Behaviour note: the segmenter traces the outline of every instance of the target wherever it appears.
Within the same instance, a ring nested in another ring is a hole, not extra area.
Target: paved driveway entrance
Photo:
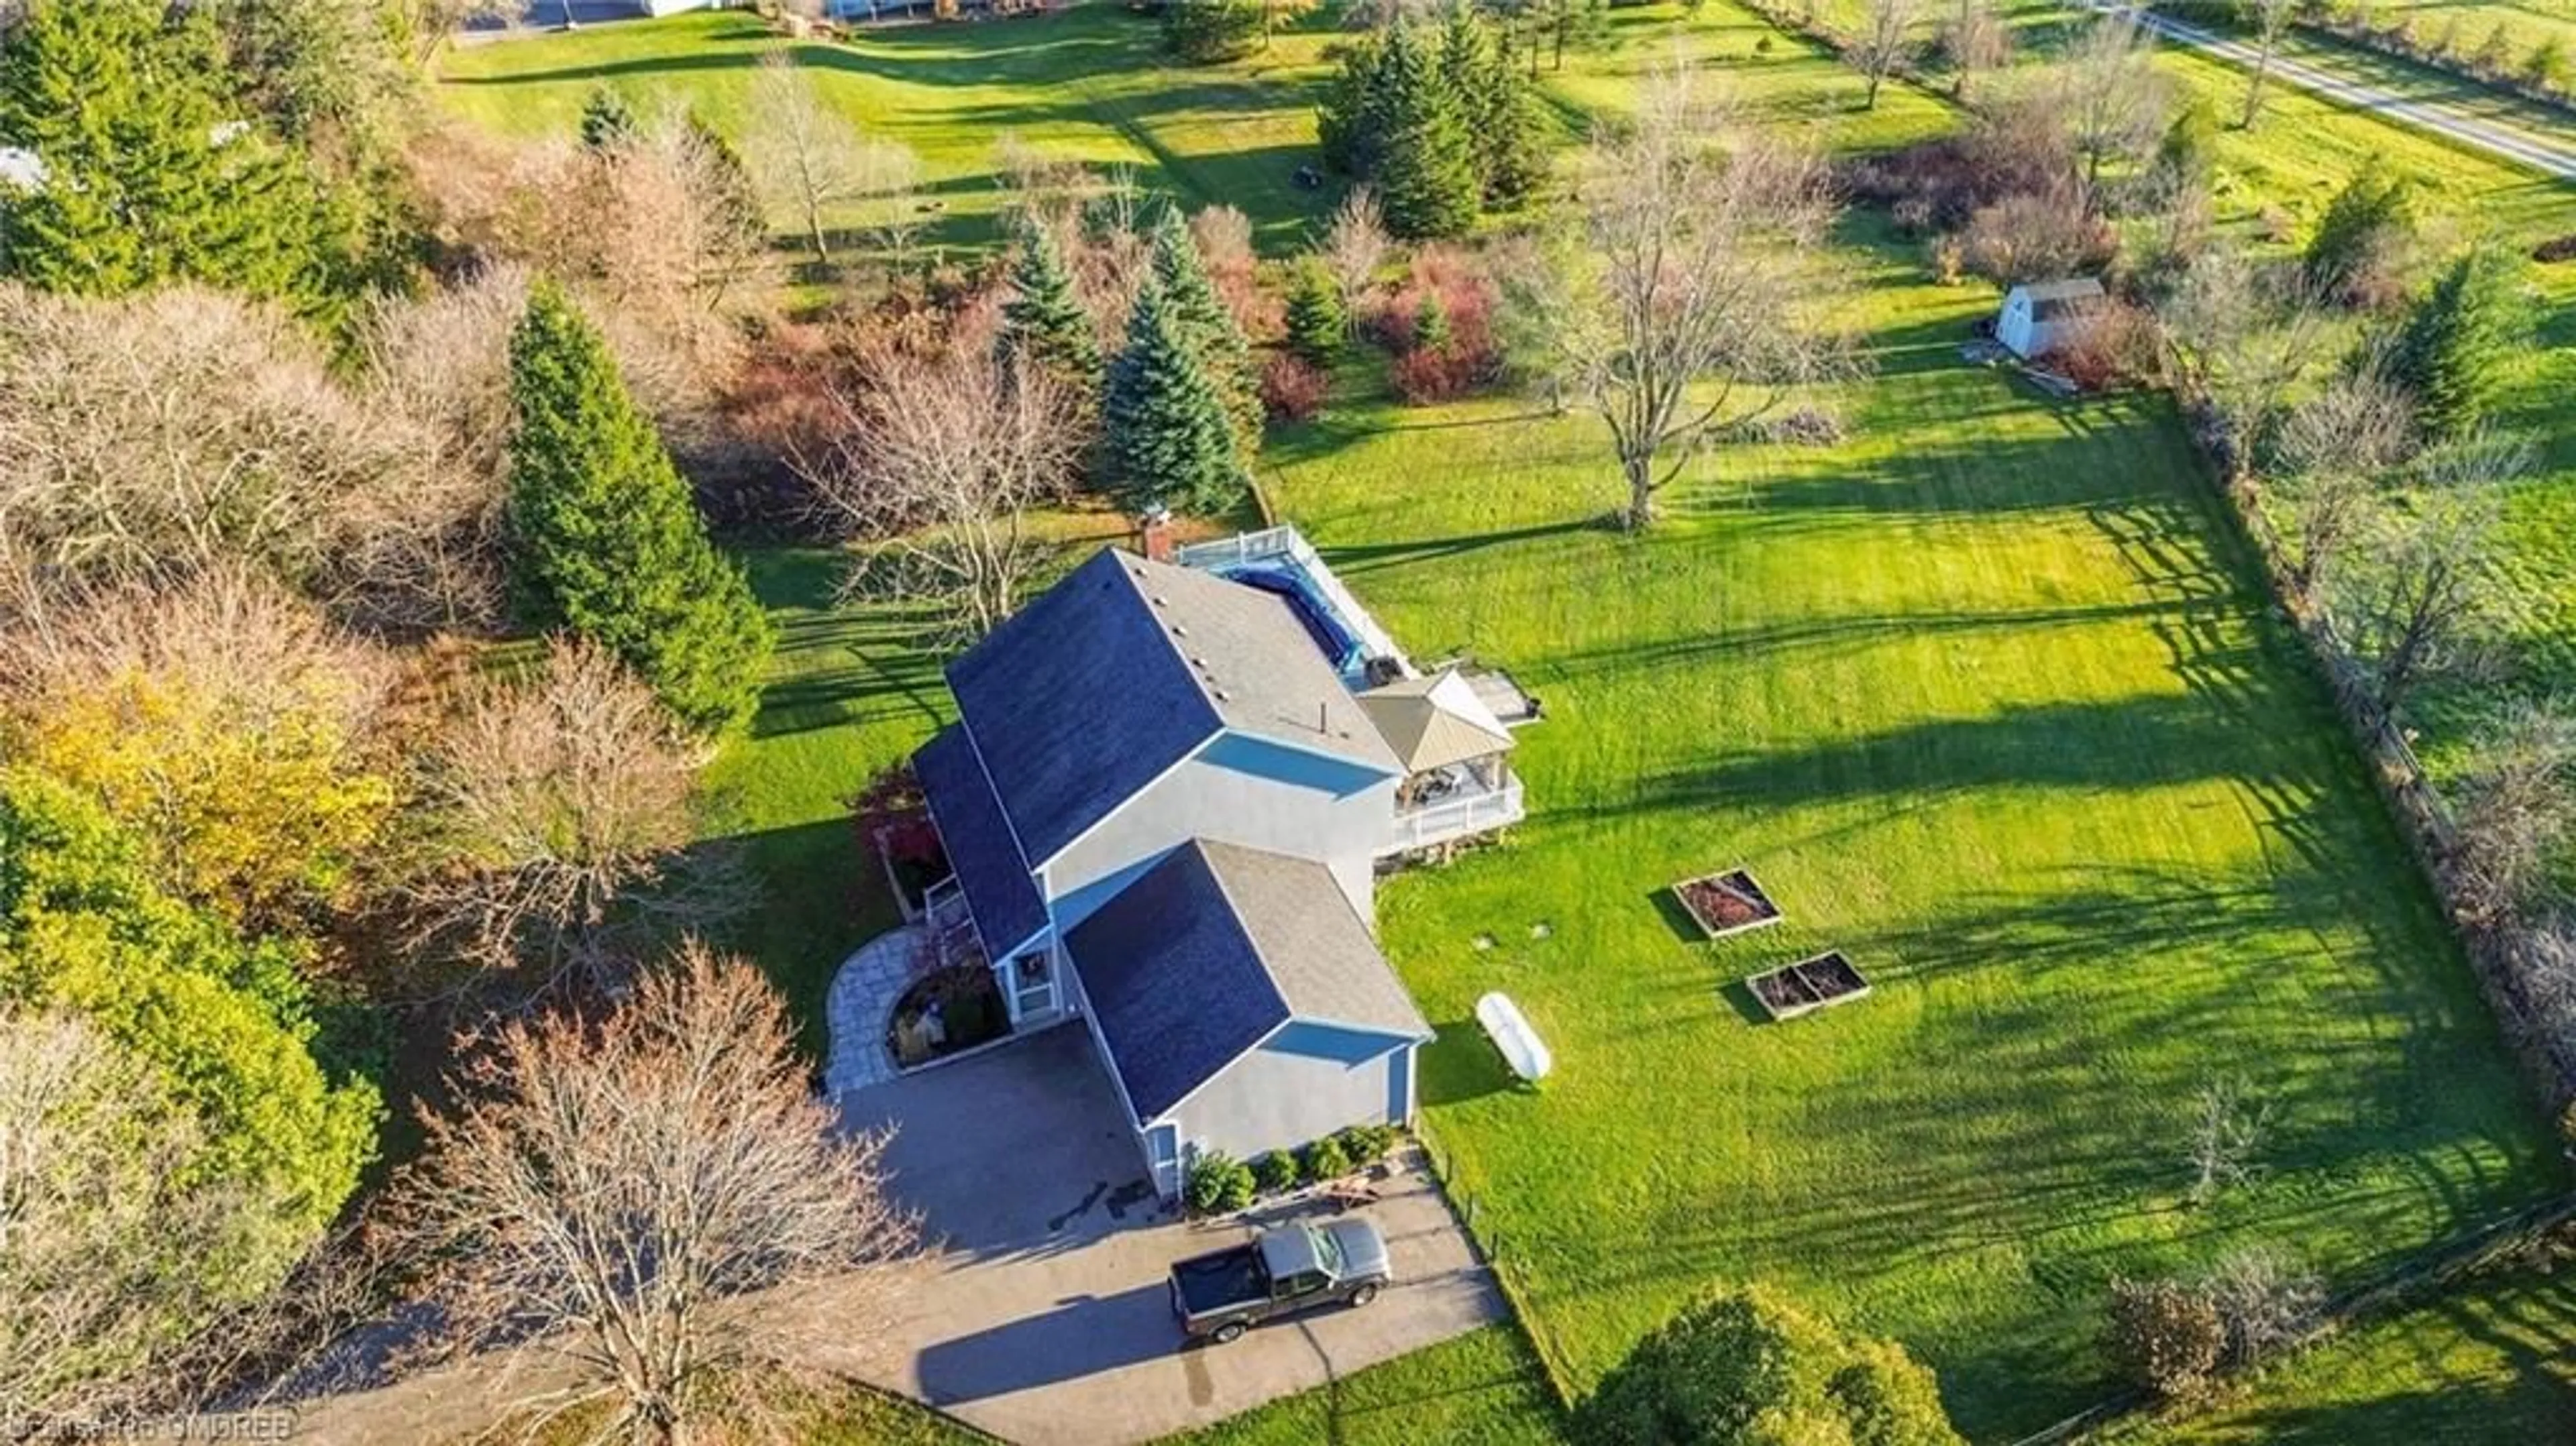
[[[1398,1284],[1366,1309],[1333,1308],[1261,1328],[1228,1347],[1187,1346],[1167,1307],[1165,1272],[1171,1261],[1248,1238],[1254,1223],[1185,1223],[1154,1202],[1141,1157],[1087,1031],[1076,1023],[842,1097],[843,1112],[855,1126],[898,1125],[889,1157],[895,1195],[920,1209],[941,1252],[890,1339],[878,1383],[929,1401],[1012,1441],[1048,1446],[1118,1446],[1212,1421],[1502,1318],[1503,1305],[1432,1184],[1416,1169],[1398,1174],[1369,1213],[1389,1239]]]

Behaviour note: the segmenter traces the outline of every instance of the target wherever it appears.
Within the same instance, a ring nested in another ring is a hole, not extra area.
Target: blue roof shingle
[[[1123,569],[1124,554],[1104,549],[947,667],[948,680],[1001,805],[1017,829],[1019,844],[1032,865],[1044,862],[1220,729],[1219,717]]]
[[[1290,1019],[1303,1017],[1384,1036],[1389,1051],[1431,1033],[1326,868],[1304,859],[1195,839],[1171,851],[1070,932],[1066,942],[1110,1058],[1142,1125],[1162,1115]]]
[[[1045,926],[1045,904],[963,725],[951,725],[916,752],[913,763],[978,933],[988,950],[1009,950]]]

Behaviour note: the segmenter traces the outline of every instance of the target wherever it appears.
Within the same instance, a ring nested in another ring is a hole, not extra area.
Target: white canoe
[[[1552,1068],[1552,1056],[1514,1002],[1499,991],[1483,995],[1476,1005],[1476,1017],[1514,1073],[1525,1081],[1536,1081],[1548,1075]]]

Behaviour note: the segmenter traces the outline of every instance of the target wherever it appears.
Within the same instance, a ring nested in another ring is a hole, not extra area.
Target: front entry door
[[[1011,995],[1012,1015],[1015,1023],[1053,1015],[1058,1006],[1058,986],[1051,950],[1039,949],[1015,957],[1010,966],[1006,983]]]
[[[1177,1127],[1168,1123],[1155,1125],[1147,1134],[1147,1153],[1154,1186],[1162,1197],[1168,1199],[1178,1197],[1181,1185],[1180,1151]]]

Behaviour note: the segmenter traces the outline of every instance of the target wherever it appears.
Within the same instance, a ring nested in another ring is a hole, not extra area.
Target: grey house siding
[[[1389,1116],[1389,1106],[1414,1046],[1404,1041],[1386,1040],[1387,1052],[1356,1063],[1272,1044],[1262,1045],[1232,1064],[1166,1116],[1179,1125],[1182,1141],[1196,1151],[1218,1150],[1245,1162],[1273,1149],[1292,1149],[1351,1125],[1406,1122]]]
[[[1324,862],[1363,920],[1373,918],[1373,858],[1394,814],[1395,777],[1337,778],[1320,784],[1249,771],[1270,761],[1254,750],[1230,748],[1219,753],[1235,766],[1211,761],[1206,752],[1191,757],[1136,796],[1043,869],[1058,932],[1069,930],[1119,891],[1139,868],[1192,838],[1206,838]]]

